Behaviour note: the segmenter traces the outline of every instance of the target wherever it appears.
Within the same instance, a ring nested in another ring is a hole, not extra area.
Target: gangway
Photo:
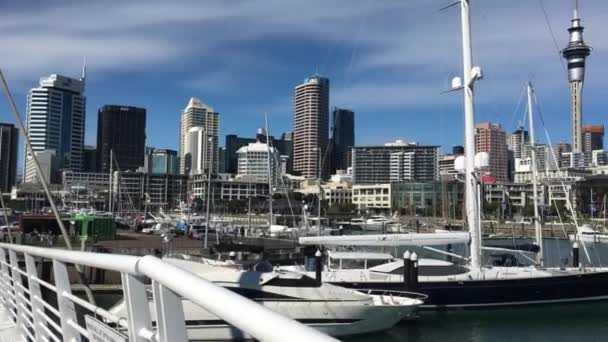
[[[254,302],[189,272],[149,255],[141,257],[113,254],[83,252],[0,243],[0,341],[31,341],[78,342],[82,341],[179,342],[188,340],[182,300],[187,299],[207,310],[228,323],[261,341],[338,341],[309,327],[274,312]],[[120,317],[73,294],[67,268],[73,264],[117,272],[121,274],[121,285],[127,308],[127,317]],[[42,280],[37,269],[37,263],[42,258],[52,261],[52,282],[48,279]],[[146,285],[151,282],[152,300],[148,296]],[[149,300],[153,301],[154,310],[150,310]]]

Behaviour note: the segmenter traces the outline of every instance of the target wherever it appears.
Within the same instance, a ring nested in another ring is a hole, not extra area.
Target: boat
[[[360,226],[363,230],[372,231],[380,231],[384,229],[388,229],[392,225],[398,224],[398,222],[392,219],[386,217],[382,215],[373,215],[368,218],[357,218],[351,219],[350,224],[353,225]]]
[[[462,20],[463,68],[464,80],[456,79],[452,82],[453,89],[464,89],[465,135],[465,200],[468,231],[469,257],[458,256],[463,263],[464,272],[451,274],[427,275],[418,273],[417,255],[405,252],[402,266],[384,270],[371,268],[345,272],[338,272],[330,278],[327,274],[326,282],[350,288],[368,288],[392,290],[413,290],[428,295],[423,308],[438,310],[458,308],[492,307],[608,300],[608,268],[593,267],[579,263],[579,242],[590,260],[584,240],[580,240],[572,246],[572,267],[546,267],[543,260],[542,235],[538,210],[536,158],[532,106],[532,83],[527,83],[528,115],[530,123],[530,142],[532,146],[532,169],[535,239],[538,250],[533,260],[526,252],[494,247],[482,247],[480,207],[480,182],[483,175],[476,166],[475,143],[475,121],[473,97],[473,84],[483,76],[480,67],[473,67],[472,56],[469,0],[462,0],[455,3],[460,5]],[[417,238],[415,233],[410,239],[372,239],[373,246],[396,246],[416,246],[438,251],[425,245],[431,242],[425,237]],[[498,259],[483,258],[482,250],[501,252]],[[320,239],[307,241],[311,244],[323,245]],[[343,237],[333,237],[336,242],[349,242]],[[576,8],[573,24],[579,24]],[[580,31],[575,28],[571,28],[571,35]],[[325,244],[331,244],[330,237],[326,237]],[[512,258],[506,258],[504,254],[510,254]]]
[[[346,289],[333,285],[319,282],[315,279],[299,273],[272,270],[272,267],[263,263],[253,266],[257,270],[266,268],[267,272],[239,270],[237,265],[191,261],[165,257],[163,260],[191,272],[256,302],[271,310],[315,328],[332,336],[346,336],[385,330],[402,320],[415,318],[417,309],[423,302],[425,296],[401,291],[359,290]],[[202,308],[183,298],[182,301],[189,340],[223,340],[248,339],[252,337],[241,332]],[[125,303],[122,301],[109,310],[120,317],[124,316],[126,311]]]
[[[569,235],[569,239],[572,241],[581,241],[591,243],[608,243],[608,235],[605,231],[601,231],[597,229],[594,229],[590,224],[584,224],[576,228],[578,233]]]

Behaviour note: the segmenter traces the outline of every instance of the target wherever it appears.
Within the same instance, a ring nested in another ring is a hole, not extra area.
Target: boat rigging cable
[[[557,157],[550,138],[548,130],[545,124],[544,117],[543,117],[540,103],[535,92],[533,96],[537,111],[539,115],[547,141],[551,151],[551,155],[553,158],[557,168],[558,172],[561,171]],[[562,178],[559,181],[562,186],[563,191],[566,199],[566,205],[570,212],[571,212],[575,227],[578,231],[579,226],[575,209],[572,205],[566,186]],[[592,262],[585,242],[581,240],[580,243],[582,244],[585,255],[589,263]],[[560,220],[561,222],[561,215]],[[563,228],[563,221],[562,226]]]
[[[567,71],[562,58],[561,55],[561,50],[558,45],[556,38],[549,19],[548,14],[544,6],[543,0],[539,0],[539,4],[544,16],[545,23],[550,34],[552,38],[553,43],[556,50],[559,61],[564,73],[568,72]]]
[[[63,237],[68,250],[73,250],[70,238],[63,222],[61,219],[56,205],[43,174],[41,167],[32,147],[28,131],[27,131],[17,108],[13,97],[3,73],[0,68],[0,79],[6,96],[21,132],[22,132],[26,146],[26,150],[30,155],[34,164],[39,180],[43,188]],[[78,274],[79,281],[83,286],[88,299],[90,303],[95,304],[95,301],[87,280],[79,264],[73,264]]]

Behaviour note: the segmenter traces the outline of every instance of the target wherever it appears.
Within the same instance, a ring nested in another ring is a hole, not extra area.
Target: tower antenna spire
[[[84,84],[84,82],[86,79],[86,56],[83,56],[83,62],[81,76],[81,80],[82,80]]]
[[[578,13],[579,5],[579,0],[574,0],[574,10],[573,19],[579,19]]]

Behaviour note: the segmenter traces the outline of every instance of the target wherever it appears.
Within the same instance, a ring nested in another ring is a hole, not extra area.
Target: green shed
[[[116,227],[114,218],[81,214],[77,214],[71,218],[70,222],[74,227],[74,233],[80,235],[81,239],[86,239],[93,238],[98,241],[101,240],[113,240],[116,236]]]

